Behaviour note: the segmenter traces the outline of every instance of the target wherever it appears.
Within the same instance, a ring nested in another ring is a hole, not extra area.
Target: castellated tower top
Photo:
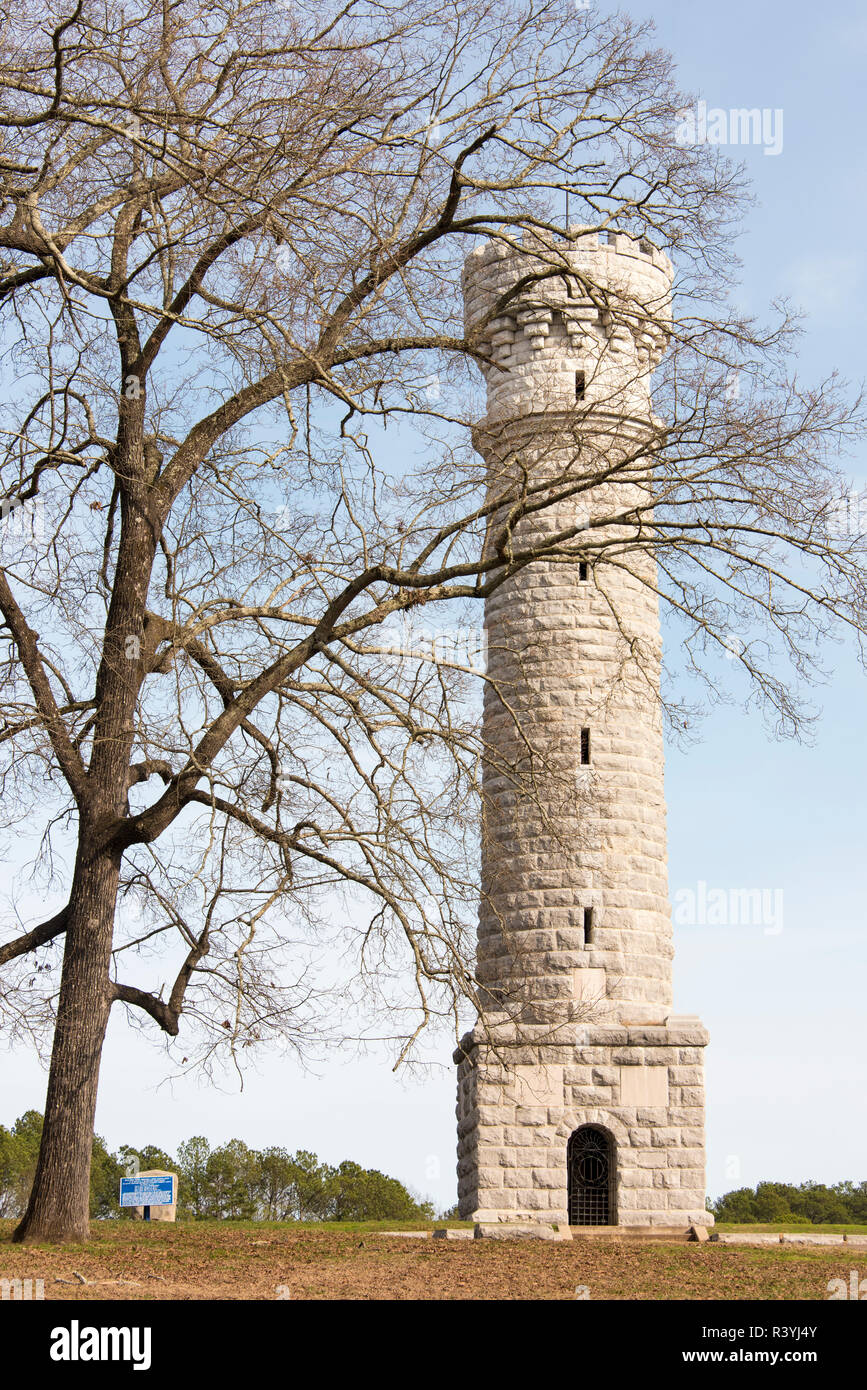
[[[542,412],[573,411],[577,400],[590,409],[616,414],[621,420],[647,421],[650,411],[650,377],[665,351],[671,322],[672,262],[645,239],[578,226],[561,237],[526,231],[520,244],[494,239],[475,248],[466,259],[463,278],[466,329],[489,364],[483,367],[488,389],[488,418],[491,423]]]

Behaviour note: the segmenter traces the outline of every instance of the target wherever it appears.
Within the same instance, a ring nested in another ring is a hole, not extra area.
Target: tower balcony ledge
[[[705,1047],[709,1041],[709,1033],[697,1015],[670,1015],[658,1025],[625,1021],[615,1024],[569,1022],[545,1024],[520,1024],[505,1016],[491,1015],[486,1026],[478,1023],[462,1037],[452,1057],[456,1065],[465,1060],[472,1060],[473,1053],[480,1048],[508,1049],[543,1045],[547,1048],[562,1048],[570,1052],[595,1046],[660,1047]]]

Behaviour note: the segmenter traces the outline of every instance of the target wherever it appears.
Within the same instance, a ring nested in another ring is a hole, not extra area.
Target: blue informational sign
[[[174,1188],[174,1179],[171,1175],[161,1176],[137,1176],[128,1178],[121,1178],[120,1183],[120,1203],[121,1207],[158,1206],[170,1205],[175,1201]]]

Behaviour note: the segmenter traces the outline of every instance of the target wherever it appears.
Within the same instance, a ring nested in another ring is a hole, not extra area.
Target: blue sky
[[[770,741],[759,716],[725,705],[708,713],[699,744],[668,752],[670,891],[763,889],[783,892],[783,927],[677,926],[674,1001],[678,1012],[699,1012],[712,1033],[708,1059],[708,1190],[713,1194],[765,1178],[785,1181],[867,1179],[867,1095],[863,1015],[867,962],[864,786],[867,772],[864,732],[867,682],[849,650],[828,652],[834,678],[815,695],[824,712],[810,746]],[[744,305],[755,312],[776,295],[787,294],[809,314],[800,370],[810,380],[837,366],[855,381],[864,376],[865,252],[864,68],[867,63],[867,9],[861,0],[728,0],[724,6],[672,0],[624,5],[634,17],[655,19],[660,44],[674,51],[684,87],[714,106],[783,109],[783,150],[775,157],[748,146],[731,153],[746,160],[758,199],[741,242]],[[454,1079],[445,1040],[425,1076],[392,1077],[387,1057],[335,1060],[308,1077],[286,1060],[270,1059],[248,1077],[243,1093],[189,1080],[157,1089],[164,1073],[161,1054],[117,1017],[112,1024],[102,1070],[97,1127],[110,1144],[155,1142],[169,1149],[192,1133],[313,1149],[332,1162],[347,1157],[392,1173],[445,1205],[454,1200]],[[2,1122],[43,1101],[45,1077],[28,1054],[19,1051],[5,1068]],[[857,457],[851,464],[855,486],[867,487],[867,461]]]
[[[698,747],[669,750],[667,772],[671,896],[704,880],[709,887],[782,889],[783,930],[772,935],[761,927],[676,927],[675,998],[679,1010],[700,1012],[712,1034],[708,1057],[708,1187],[711,1194],[764,1178],[796,1181],[867,1177],[867,1095],[863,1022],[867,951],[865,920],[865,678],[851,652],[837,647],[825,655],[834,677],[815,693],[823,714],[810,746],[770,741],[759,718],[729,706],[708,715]],[[745,159],[758,201],[740,243],[745,303],[754,312],[775,295],[786,294],[808,314],[799,367],[809,380],[836,366],[857,382],[866,374],[862,327],[865,308],[864,66],[867,59],[867,9],[855,0],[824,4],[732,1],[721,7],[669,0],[652,6],[633,4],[629,13],[655,18],[661,41],[675,53],[684,85],[717,107],[783,108],[784,147],[777,157],[750,147],[732,152]],[[856,488],[867,484],[865,459],[850,464]]]

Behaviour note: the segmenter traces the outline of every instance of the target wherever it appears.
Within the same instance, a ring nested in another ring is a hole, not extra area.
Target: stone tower
[[[654,474],[644,449],[661,426],[651,410],[650,377],[666,346],[672,277],[670,261],[646,241],[574,227],[567,241],[525,236],[520,246],[492,240],[468,256],[463,277],[467,328],[481,343],[489,406],[473,442],[485,461],[491,501],[523,485],[546,504],[525,514],[509,532],[510,547],[549,545],[551,555],[528,563],[486,600],[487,666],[481,908],[478,937],[478,975],[485,1001],[484,1017],[458,1048],[459,1206],[462,1216],[490,1222],[535,1220],[559,1224],[676,1227],[713,1223],[705,1208],[703,1050],[709,1038],[698,1019],[671,1012],[672,931],[667,879],[663,744],[659,699],[661,647],[655,561],[645,541]],[[489,545],[504,532],[505,506],[493,514]]]

